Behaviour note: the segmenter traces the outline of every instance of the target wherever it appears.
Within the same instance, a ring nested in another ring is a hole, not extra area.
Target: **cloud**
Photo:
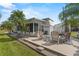
[[[11,9],[15,8],[15,5],[11,3],[0,3],[0,6],[4,7],[6,9]]]
[[[25,4],[24,6],[24,4],[21,6],[17,6],[16,4],[8,3],[0,3],[0,6],[5,7],[1,9],[3,16],[2,15],[2,20],[0,21],[5,21],[10,15],[12,13],[9,13],[13,10],[14,10],[18,9],[23,11],[27,19],[34,17],[40,19],[47,18],[48,17],[55,21],[55,23],[56,23],[60,22],[58,20],[58,16],[57,18],[58,12],[52,7],[50,6],[52,5],[41,4],[37,5],[31,4]],[[18,7],[23,7],[21,8]],[[59,9],[58,8],[58,10],[59,10]]]
[[[10,13],[12,10],[3,9],[2,12],[5,13]]]
[[[15,5],[11,3],[0,3],[0,6],[3,7],[1,10],[2,17],[0,21],[0,23],[6,20],[7,20],[8,16],[9,17],[12,10],[15,9]]]
[[[42,7],[38,6],[40,7],[36,6],[35,7],[31,5],[25,9],[22,9],[24,13],[26,16],[26,18],[30,18],[35,17],[41,19],[49,16],[50,14],[51,9],[47,7],[41,6]]]
[[[37,8],[33,7],[29,7],[25,9],[22,9],[27,19],[28,17],[28,19],[34,17],[39,19],[48,18],[52,19],[54,22],[53,24],[55,25],[55,24],[59,23],[58,18],[56,15],[52,14],[52,10],[50,8],[46,7],[35,7]]]
[[[0,6],[3,7],[1,10],[2,17],[0,21],[0,23],[6,20],[7,20],[8,16],[9,17],[12,10],[16,9],[14,4],[10,3],[0,3]]]
[[[38,18],[42,18],[43,16],[41,13],[36,10],[35,10],[31,8],[26,8],[28,9],[23,9],[23,11],[26,16],[26,18],[32,18],[33,17]]]

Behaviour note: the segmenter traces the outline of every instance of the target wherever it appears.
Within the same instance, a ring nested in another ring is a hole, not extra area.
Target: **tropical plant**
[[[2,28],[10,32],[12,32],[13,31],[14,25],[11,21],[4,21],[1,26]]]
[[[13,22],[17,28],[19,27],[20,28],[19,31],[23,31],[21,32],[26,31],[26,24],[27,22],[24,14],[23,11],[17,10],[13,10],[11,13],[10,18],[9,16],[9,20]]]
[[[65,31],[69,31],[70,30],[68,26],[70,25],[70,27],[78,27],[79,25],[79,3],[69,3],[71,4],[66,4],[66,6],[64,7],[62,12],[60,12],[59,17],[59,18],[62,22],[63,24],[64,22],[65,27]]]

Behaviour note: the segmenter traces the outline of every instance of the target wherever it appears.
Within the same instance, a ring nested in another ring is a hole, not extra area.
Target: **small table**
[[[63,40],[64,42],[65,38],[65,37],[62,33],[60,36],[59,34],[58,45],[60,42],[60,40]]]

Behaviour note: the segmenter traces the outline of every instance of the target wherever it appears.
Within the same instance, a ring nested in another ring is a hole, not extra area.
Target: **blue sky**
[[[27,19],[34,17],[38,18],[39,19],[48,18],[48,17],[53,20],[55,24],[60,23],[59,18],[58,20],[58,15],[62,10],[62,9],[65,5],[65,3],[5,3],[7,4],[3,3],[0,3],[0,12],[2,15],[2,19],[1,17],[0,23],[6,20],[7,20],[8,16],[9,18],[12,10],[17,10],[18,9],[23,11]]]

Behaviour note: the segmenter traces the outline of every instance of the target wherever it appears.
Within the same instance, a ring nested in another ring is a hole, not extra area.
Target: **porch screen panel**
[[[35,32],[38,31],[38,24],[36,23],[34,23],[34,30]]]
[[[33,32],[33,23],[31,23],[30,26],[30,32]]]

